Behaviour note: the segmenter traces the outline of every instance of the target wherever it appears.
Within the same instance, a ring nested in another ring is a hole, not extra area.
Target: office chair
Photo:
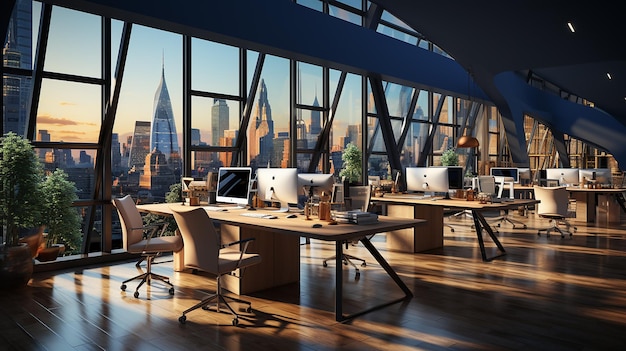
[[[550,227],[538,230],[538,235],[539,237],[544,230],[549,238],[551,231],[555,231],[560,233],[562,238],[564,238],[567,232],[572,237],[572,233],[569,228],[573,228],[576,232],[576,227],[571,225],[566,219],[568,216],[569,196],[568,192],[564,186],[552,187],[545,187],[535,186],[534,191],[535,199],[540,201],[536,206],[536,212],[538,216],[549,219],[551,224]],[[566,228],[560,228],[560,224]]]
[[[349,186],[349,198],[344,198],[345,202],[345,206],[347,210],[357,210],[368,211],[370,207],[371,195],[371,186],[367,185],[368,186]],[[361,266],[366,267],[366,261],[361,258],[342,252],[342,260],[344,264],[353,266],[356,272],[355,275],[355,279],[360,278],[360,272],[354,261],[361,261]],[[328,267],[328,261],[336,259],[336,254],[323,260],[323,266]],[[349,245],[358,243],[358,241],[345,241],[345,248],[347,249]]]
[[[251,311],[251,303],[240,299],[224,295],[222,291],[221,276],[240,270],[239,276],[243,275],[244,268],[261,262],[261,256],[256,253],[246,253],[249,244],[254,238],[246,239],[229,243],[223,243],[220,236],[216,230],[212,220],[203,208],[187,208],[183,210],[172,210],[184,242],[184,263],[185,267],[199,270],[216,275],[217,287],[216,292],[184,311],[179,319],[180,324],[186,323],[186,314],[196,309],[201,308],[205,310],[209,310],[209,305],[215,301],[216,312],[220,312],[220,304],[224,305],[234,317],[231,324],[238,325],[238,315],[229,304],[226,299],[248,305],[246,312]],[[236,245],[240,246],[239,250]]]
[[[478,192],[488,193],[493,195],[498,194],[496,198],[500,199],[502,194],[500,190],[504,184],[500,183],[499,188],[496,184],[495,177],[491,176],[478,176],[477,179],[477,184]],[[515,229],[517,225],[521,225],[523,229],[527,228],[526,224],[516,220],[512,219],[509,215],[509,210],[502,210],[499,214],[490,218],[491,222],[498,222],[496,227],[500,227],[502,222],[509,222]]]
[[[146,282],[149,286],[153,279],[161,280],[170,287],[169,292],[170,296],[174,294],[174,286],[169,282],[169,278],[152,272],[152,264],[154,257],[164,252],[175,252],[181,250],[183,246],[182,238],[178,235],[170,236],[159,236],[159,229],[165,230],[167,223],[157,223],[150,225],[144,225],[142,218],[133,200],[129,194],[121,198],[116,198],[112,201],[115,208],[117,209],[122,228],[123,246],[124,250],[131,253],[139,253],[145,258],[146,264],[146,272],[130,279],[125,280],[121,286],[122,292],[126,290],[128,282],[139,279],[140,281],[134,293],[135,298],[139,297],[139,288]],[[149,235],[144,235],[145,231],[149,231]]]

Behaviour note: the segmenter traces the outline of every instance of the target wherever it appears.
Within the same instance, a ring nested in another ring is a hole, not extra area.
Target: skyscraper
[[[150,153],[154,150],[158,150],[165,156],[166,162],[170,164],[175,168],[180,168],[180,156],[178,139],[171,102],[165,80],[164,65],[163,66],[161,79],[154,98],[154,108],[150,144]]]
[[[310,124],[310,128],[309,126],[311,136],[316,138],[319,134],[321,131],[321,112],[317,110],[311,110]],[[316,95],[313,102],[312,106],[316,107],[320,106]]]
[[[250,166],[265,167],[269,162],[273,166],[270,162],[272,158],[273,152],[274,124],[272,118],[271,109],[267,95],[267,88],[262,78],[259,88],[257,104],[253,117],[254,122],[249,129],[250,154]]]
[[[150,151],[150,137],[151,123],[144,121],[136,121],[128,159],[128,168],[135,168],[138,170],[142,170],[145,163],[146,156]]]
[[[229,129],[229,107],[224,99],[214,99],[214,104],[212,107],[212,113],[211,136],[212,140],[211,142],[211,146],[218,146],[220,138],[224,136],[224,131]]]
[[[3,66],[8,67],[30,69],[32,68],[32,1],[28,0],[18,0],[14,8],[9,24],[3,48]],[[21,76],[3,74],[3,129],[2,134],[12,131],[19,135],[24,135],[25,131],[27,115],[27,104],[29,96],[31,82],[29,78]]]

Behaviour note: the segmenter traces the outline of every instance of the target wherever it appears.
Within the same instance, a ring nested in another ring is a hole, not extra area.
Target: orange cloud
[[[41,115],[37,117],[37,125],[43,124],[59,126],[76,125],[82,125],[97,126],[97,123],[91,123],[79,122],[72,120],[64,118],[58,118],[47,115]]]
[[[78,104],[71,102],[61,101],[63,102],[58,103],[62,106],[75,106]]]

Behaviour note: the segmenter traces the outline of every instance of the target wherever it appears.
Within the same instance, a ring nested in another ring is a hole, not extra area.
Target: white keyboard
[[[227,211],[228,209],[227,207],[213,206],[203,206],[203,208],[207,211]]]
[[[274,219],[279,218],[276,216],[271,214],[256,212],[244,212],[240,214],[242,216],[256,218],[270,219]]]

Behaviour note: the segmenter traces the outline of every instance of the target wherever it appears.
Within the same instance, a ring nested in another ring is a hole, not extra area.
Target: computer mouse
[[[290,214],[285,217],[287,218],[297,218],[297,215],[295,214]]]
[[[313,224],[312,227],[313,228],[321,228],[322,226],[322,224],[316,223],[317,224]]]

